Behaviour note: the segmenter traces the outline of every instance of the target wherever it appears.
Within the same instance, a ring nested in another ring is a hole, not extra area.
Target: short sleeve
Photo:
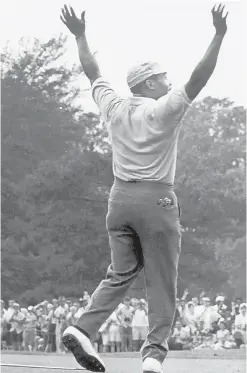
[[[105,121],[109,121],[115,109],[120,105],[123,100],[120,96],[117,95],[117,94],[106,80],[102,78],[97,78],[94,82],[92,86],[92,94],[93,98],[97,105],[103,118]]]
[[[172,91],[166,95],[157,100],[156,104],[154,107],[154,116],[161,125],[165,125],[172,126],[179,124],[187,110],[192,102],[187,95],[184,86],[183,88]]]

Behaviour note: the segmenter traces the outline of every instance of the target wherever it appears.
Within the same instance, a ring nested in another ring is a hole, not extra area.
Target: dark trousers
[[[133,347],[132,329],[130,326],[128,327],[122,327],[121,330],[122,348],[122,352],[127,352],[132,351]]]
[[[56,350],[56,324],[50,324],[49,327],[48,340],[48,344],[49,344],[51,348],[51,352],[55,352]]]
[[[131,285],[137,277],[142,268],[144,268],[145,282],[148,304],[149,331],[146,340],[141,349],[142,359],[149,357],[155,358],[162,363],[167,354],[168,348],[167,337],[174,319],[177,288],[177,273],[179,257],[181,246],[181,235],[179,217],[179,210],[176,196],[172,188],[161,183],[147,181],[134,183],[129,183],[116,179],[112,188],[108,204],[108,212],[106,221],[111,251],[111,264],[108,269],[106,279],[102,281],[93,294],[90,305],[78,321],[78,325],[94,338],[95,334],[100,327],[120,303]],[[166,198],[172,202],[166,206]]]

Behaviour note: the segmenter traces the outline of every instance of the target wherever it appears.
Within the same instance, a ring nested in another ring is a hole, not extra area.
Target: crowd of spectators
[[[246,305],[241,298],[237,298],[229,306],[225,305],[225,296],[217,296],[213,303],[204,293],[198,298],[193,298],[188,301],[188,291],[186,290],[182,298],[177,300],[175,316],[168,340],[169,348],[173,350],[212,349],[219,350],[245,347],[246,343],[247,316],[246,311]],[[78,300],[67,299],[62,296],[51,301],[44,301],[38,305],[21,308],[19,304],[13,300],[8,301],[8,307],[5,308],[5,302],[1,300],[1,348],[19,351],[67,353],[66,348],[61,342],[61,336],[67,326],[75,324],[82,314],[90,301],[90,295],[84,291],[84,296]],[[139,351],[148,333],[148,305],[145,299],[130,298],[126,297],[123,301],[101,327],[94,340],[95,348],[100,352],[116,352]]]

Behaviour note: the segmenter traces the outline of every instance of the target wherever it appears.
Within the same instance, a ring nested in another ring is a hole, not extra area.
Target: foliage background
[[[75,105],[80,94],[74,83],[82,72],[79,67],[67,68],[59,62],[65,51],[66,38],[62,36],[58,39],[50,39],[46,44],[36,40],[32,43],[21,39],[19,55],[13,56],[8,48],[3,51],[1,84],[2,94],[2,216],[2,298],[7,299],[13,298],[26,303],[33,303],[62,294],[66,296],[80,296],[86,288],[90,293],[105,275],[110,258],[105,222],[108,195],[113,179],[111,167],[111,151],[104,125],[97,114],[88,112],[81,101],[81,106]],[[179,294],[187,287],[196,296],[203,289],[210,295],[223,292],[229,296],[245,295],[246,252],[245,160],[246,111],[244,107],[235,105],[226,98],[221,99],[208,97],[200,101],[194,102],[184,120],[180,138],[176,182],[176,192],[183,210],[181,222],[183,228],[182,251],[179,269]],[[129,291],[133,295],[143,295],[143,274]]]

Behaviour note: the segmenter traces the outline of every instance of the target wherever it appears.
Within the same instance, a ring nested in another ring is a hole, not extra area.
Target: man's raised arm
[[[92,86],[92,94],[95,101],[99,109],[101,114],[105,121],[109,121],[114,111],[121,102],[122,100],[115,92],[107,81],[101,77],[100,70],[97,62],[90,50],[86,39],[85,32],[85,12],[82,12],[80,19],[76,17],[75,13],[72,7],[70,7],[70,13],[67,6],[65,5],[62,11],[62,16],[60,16],[63,23],[67,26],[70,31],[76,38],[80,60],[83,69],[85,74],[90,81]]]
[[[72,7],[70,7],[70,13],[67,6],[65,5],[62,11],[62,16],[60,16],[63,23],[67,26],[70,31],[76,38],[77,43],[78,47],[79,56],[82,67],[85,74],[92,84],[97,79],[101,76],[99,67],[97,62],[90,50],[87,41],[85,33],[85,10],[81,15],[81,19],[77,18],[74,11]]]
[[[216,30],[216,33],[212,41],[203,58],[199,63],[193,72],[189,81],[185,86],[185,90],[190,100],[193,100],[200,92],[206,84],[212,74],[214,70],[216,65],[219,52],[223,39],[227,30],[226,20],[228,13],[223,17],[224,6],[220,4],[216,11],[215,7],[212,9],[213,23]]]

